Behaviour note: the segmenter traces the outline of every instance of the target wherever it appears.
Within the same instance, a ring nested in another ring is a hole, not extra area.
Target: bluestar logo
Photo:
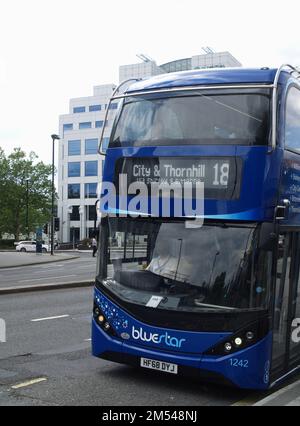
[[[151,342],[157,344],[163,343],[167,345],[168,346],[179,348],[181,347],[182,343],[186,341],[186,339],[179,339],[175,337],[171,337],[167,332],[164,334],[159,335],[158,333],[153,333],[144,331],[141,326],[138,330],[133,325],[132,330],[132,335],[133,339],[137,340],[141,340],[145,342]]]

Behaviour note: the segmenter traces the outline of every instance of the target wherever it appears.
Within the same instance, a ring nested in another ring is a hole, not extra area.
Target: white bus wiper
[[[220,305],[209,304],[200,302],[196,299],[194,299],[194,302],[196,306],[198,306],[210,308],[215,308],[223,310],[235,310],[238,308],[224,306]]]

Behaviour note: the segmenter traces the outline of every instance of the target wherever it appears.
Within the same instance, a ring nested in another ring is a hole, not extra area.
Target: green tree
[[[6,157],[4,151],[0,148],[0,234],[7,233],[14,235],[17,241],[20,234],[27,234],[27,232],[35,231],[36,226],[40,226],[49,221],[51,214],[51,201],[52,187],[51,180],[52,166],[39,161],[37,155],[32,151],[27,158],[25,152],[19,148],[15,148],[11,154]],[[28,188],[28,231],[26,227],[27,193]]]

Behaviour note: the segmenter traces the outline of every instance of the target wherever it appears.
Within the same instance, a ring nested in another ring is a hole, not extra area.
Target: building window
[[[73,113],[84,113],[85,111],[85,106],[77,106],[79,107],[74,107],[73,109]]]
[[[79,129],[88,129],[92,127],[92,123],[90,122],[82,122],[80,123],[79,124]]]
[[[80,162],[69,162],[68,165],[68,177],[80,177]]]
[[[81,153],[81,141],[79,140],[69,140],[68,143],[68,154],[69,156],[76,155],[80,155]]]
[[[105,152],[106,152],[106,151],[108,147],[109,142],[109,138],[108,137],[104,137],[102,143],[102,151]]]
[[[86,183],[85,186],[85,198],[97,198],[97,183]]]
[[[73,221],[79,221],[80,219],[79,206],[72,206],[72,213],[70,215],[70,220]]]
[[[74,243],[77,243],[79,241],[80,237],[80,228],[76,227],[70,227],[70,241]]]
[[[85,164],[85,176],[97,176],[98,174],[98,161],[86,161]]]
[[[85,142],[85,155],[97,154],[98,152],[98,139],[96,138],[92,138],[94,139],[86,139]]]
[[[97,111],[101,111],[101,105],[90,105],[89,107],[89,111],[92,112]]]
[[[88,238],[90,238],[90,239],[95,237],[95,232],[94,228],[88,228]],[[97,234],[97,231],[96,232]]]
[[[71,123],[67,123],[69,124],[63,124],[63,130],[65,131],[69,130],[73,130],[73,124]]]
[[[110,110],[113,110],[117,109],[118,105],[118,103],[111,103],[109,107]]]
[[[80,184],[68,184],[68,197],[69,199],[73,199],[80,198]]]
[[[95,205],[90,205],[86,206],[87,211],[86,214],[87,220],[94,221],[97,217]]]
[[[101,128],[103,125],[104,121],[102,120],[100,121],[95,121],[95,127],[97,128]]]
[[[73,130],[73,124],[71,123],[66,123],[68,124],[63,124],[63,135],[65,131],[69,131]]]
[[[300,152],[300,92],[296,87],[291,87],[288,93],[286,104],[286,113],[285,136],[285,148]]]

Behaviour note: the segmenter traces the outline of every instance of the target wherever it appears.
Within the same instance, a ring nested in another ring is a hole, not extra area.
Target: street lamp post
[[[26,234],[28,240],[29,238],[29,178],[27,178],[25,179],[26,183],[26,220],[25,218]]]
[[[52,141],[52,194],[51,213],[51,255],[55,254],[54,253],[54,197],[55,193],[54,180],[54,160],[55,146],[54,144],[55,140],[59,140],[60,138],[58,135],[54,134],[51,135]]]

